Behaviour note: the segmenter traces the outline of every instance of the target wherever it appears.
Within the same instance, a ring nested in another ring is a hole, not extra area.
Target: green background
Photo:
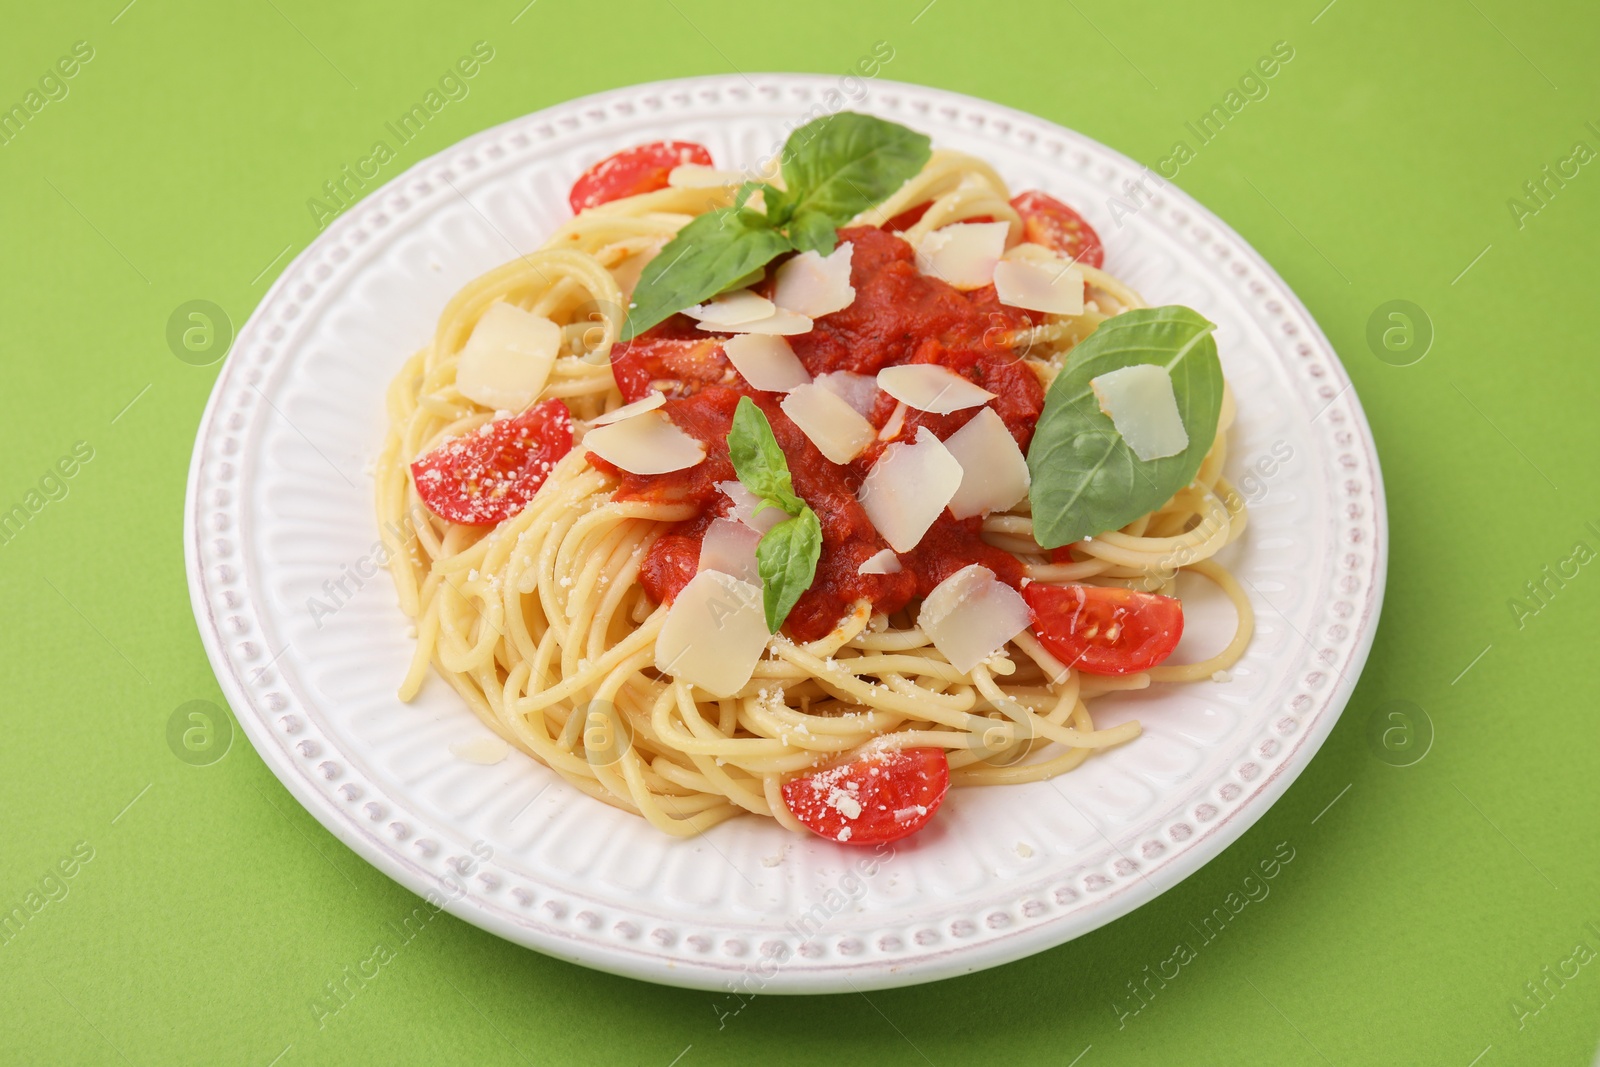
[[[683,0],[618,5],[512,0],[457,12],[416,0],[103,3],[11,6],[0,42],[0,106],[17,102],[80,39],[95,55],[0,153],[0,311],[4,311],[0,510],[20,501],[80,439],[95,455],[0,553],[0,631],[6,711],[0,750],[0,911],[19,903],[81,841],[94,856],[0,951],[0,1061],[117,1063],[586,1062],[686,1067],[747,1062],[1356,1064],[1590,1063],[1600,1037],[1600,962],[1561,983],[1549,977],[1581,940],[1600,950],[1594,708],[1600,580],[1585,567],[1520,620],[1507,603],[1582,542],[1600,548],[1593,342],[1600,165],[1585,166],[1519,227],[1506,202],[1581,141],[1600,149],[1599,15],[1591,4],[1245,0],[1219,5],[820,0],[792,6]],[[184,483],[194,432],[217,368],[186,365],[168,350],[166,321],[184,301],[212,299],[241,325],[274,277],[317,233],[305,202],[479,39],[496,57],[385,171],[387,177],[474,131],[547,105],[625,83],[734,70],[845,71],[882,40],[895,52],[881,76],[959,90],[1046,116],[1152,164],[1278,40],[1296,56],[1176,180],[1239,230],[1299,292],[1347,362],[1381,447],[1392,527],[1388,598],[1373,655],[1346,714],[1314,763],[1252,831],[1175,891],[1087,937],[1013,965],[937,985],[860,995],[750,1001],[650,986],[561,964],[441,915],[323,1027],[307,1004],[417,902],[330,837],[288,796],[240,735],[219,763],[191,767],[168,748],[167,721],[185,701],[222,701],[191,619],[180,540]],[[1119,1020],[1111,1005],[1283,841],[1295,859],[1139,1013]],[[1368,348],[1368,317],[1395,298],[1419,304],[1437,335],[1422,362],[1395,367]],[[1411,701],[1433,725],[1432,747],[1410,767],[1369,740],[1369,723],[1393,701]]]

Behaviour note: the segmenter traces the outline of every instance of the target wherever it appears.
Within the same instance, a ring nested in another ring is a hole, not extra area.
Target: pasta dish
[[[591,796],[684,837],[746,812],[853,846],[899,839],[930,823],[951,786],[1005,785],[1050,778],[1140,734],[1137,721],[1097,728],[1091,707],[1106,692],[1211,680],[1238,661],[1253,632],[1249,601],[1215,555],[1245,528],[1245,507],[1223,474],[1234,407],[1218,363],[1213,324],[1188,307],[1151,307],[1107,270],[1101,238],[1076,211],[1040,190],[1015,194],[989,165],[880,118],[841,112],[797,128],[777,160],[724,171],[699,144],[659,141],[599,161],[571,189],[573,216],[542,245],[469,283],[444,308],[433,336],[388,388],[389,434],[377,467],[377,507],[401,607],[416,623],[416,653],[399,693],[408,700],[437,672],[497,734]],[[1216,584],[1233,602],[1239,622],[1225,648],[1201,662],[1168,663],[1184,629],[1176,578],[1187,571]]]

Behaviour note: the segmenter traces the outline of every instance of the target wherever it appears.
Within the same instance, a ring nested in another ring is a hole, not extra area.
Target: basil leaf
[[[765,213],[769,221],[775,227],[784,228],[794,213],[794,195],[773,185],[763,187],[763,199],[765,206]]]
[[[764,280],[766,268],[762,266],[756,268],[749,273],[733,281],[718,291],[718,295],[740,289],[748,288]]]
[[[629,340],[674,313],[704,301],[792,247],[787,238],[771,227],[764,215],[749,210],[722,208],[699,216],[683,227],[644,268],[634,292],[634,303],[622,331],[621,340]]]
[[[756,192],[762,192],[765,198],[770,187],[761,182],[753,180],[747,180],[740,185],[736,192],[733,207],[737,209],[744,209],[747,203]],[[767,214],[770,221],[771,213],[768,209]]]
[[[739,400],[733,419],[728,439],[730,459],[741,484],[766,505],[777,507],[792,516],[806,506],[795,494],[785,455],[776,441],[766,416],[748,396]]]
[[[715,210],[691,220],[645,267],[634,290],[634,304],[621,331],[621,340],[628,341],[671,315],[734,286],[780,254],[795,249],[829,253],[835,248],[837,227],[891,195],[922,168],[931,154],[928,137],[896,124],[860,114],[844,112],[817,119],[794,131],[785,145],[782,170],[787,190],[751,181],[741,184],[732,207]],[[748,209],[745,205],[758,189],[762,191],[765,214]]]
[[[764,612],[769,632],[776,633],[799,598],[811,586],[822,547],[820,519],[795,493],[785,456],[763,411],[747,396],[738,402],[728,439],[730,457],[741,484],[760,500],[756,513],[767,507],[775,507],[792,516],[766,532],[757,545],[758,572],[762,580]]]
[[[843,112],[819,118],[794,131],[786,143],[782,161],[782,172],[794,203],[793,218],[817,211],[839,225],[888,197],[919,172],[930,156],[930,138],[892,122],[852,112]]]
[[[799,515],[776,525],[763,536],[757,546],[757,564],[763,587],[763,607],[769,632],[776,634],[802,594],[811,586],[822,547],[820,521],[812,509],[803,505]]]
[[[837,242],[837,224],[831,216],[815,210],[809,210],[794,217],[788,226],[791,243],[799,251],[814,251],[825,256],[833,251]]]
[[[1051,385],[1027,456],[1035,540],[1050,549],[1121,527],[1161,505],[1193,480],[1215,436],[1224,385],[1211,323],[1187,307],[1169,306],[1126,311],[1104,322],[1071,352],[1068,364]],[[1139,460],[1101,409],[1089,383],[1094,377],[1135,364],[1156,364],[1167,368],[1189,444],[1182,453],[1148,462]]]

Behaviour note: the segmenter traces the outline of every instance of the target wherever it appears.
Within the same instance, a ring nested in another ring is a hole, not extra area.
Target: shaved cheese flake
[[[638,475],[660,474],[691,467],[703,461],[706,455],[705,444],[680,430],[662,411],[651,410],[611,424],[591,429],[582,439],[582,447],[623,470]]]
[[[849,242],[842,242],[826,258],[811,249],[792,257],[776,270],[773,302],[779,307],[814,318],[835,312],[849,306],[855,300],[855,290],[850,282],[853,245]]]
[[[1078,315],[1084,311],[1084,276],[1081,269],[1059,260],[1053,264],[1021,259],[1005,259],[994,267],[993,280],[999,300],[1008,306],[1053,314]]]
[[[958,289],[975,289],[990,284],[997,263],[1002,259],[1009,230],[1007,222],[991,223],[958,223],[932,231],[923,237],[916,250],[917,266],[922,274],[938,278]]]
[[[717,488],[731,501],[727,517],[748,526],[763,534],[789,517],[782,510],[775,507],[764,508],[756,513],[760,500],[739,482],[734,479],[717,483]]]
[[[656,245],[629,256],[612,266],[610,270],[620,289],[624,305],[629,302],[645,267],[659,254],[661,245]]]
[[[479,765],[487,766],[501,763],[509,754],[510,748],[500,737],[477,737],[466,741],[456,742],[448,745],[450,752],[462,760]]]
[[[791,390],[781,403],[782,410],[829,460],[838,464],[848,463],[863,451],[875,438],[876,428],[839,396],[820,385],[806,384]]]
[[[899,401],[878,435],[878,440],[889,441],[899,436],[904,427],[909,408],[905,402]]]
[[[875,402],[878,389],[875,377],[846,371],[834,371],[816,377],[816,384],[845,400],[853,409],[864,416],[869,414]]]
[[[909,552],[916,546],[956,493],[962,480],[962,467],[941,441],[925,427],[918,427],[915,444],[897,443],[888,446],[864,479],[858,498],[874,527],[897,552]]]
[[[489,307],[479,319],[459,356],[456,368],[456,388],[471,401],[493,410],[520,411],[534,401],[545,386],[562,342],[561,328],[548,318],[530,313],[511,304],[498,302]]]
[[[808,333],[813,329],[813,319],[778,307],[772,314],[760,319],[729,325],[718,325],[707,322],[699,324],[699,329],[715,332],[790,336]]]
[[[702,329],[716,329],[739,326],[746,323],[771,317],[776,309],[771,301],[748,289],[736,289],[716,295],[706,303],[692,306],[684,310],[685,314],[701,323]]]
[[[660,407],[664,404],[666,399],[663,393],[652,390],[648,395],[639,400],[598,416],[591,423],[592,428],[611,424]]]
[[[957,670],[967,672],[1004,647],[1006,643],[1028,628],[1032,620],[1028,605],[1017,592],[997,579],[992,571],[978,564],[972,564],[957,571],[934,588],[924,600],[918,615],[917,625]]]
[[[901,572],[902,566],[896,553],[891,549],[884,549],[866,560],[858,567],[858,575],[879,574],[892,574]]]
[[[770,637],[764,619],[760,587],[716,570],[698,572],[678,594],[670,606],[655,645],[655,667],[664,674],[689,683],[718,698],[732,696],[749,681]]]
[[[788,343],[780,336],[756,334],[741,334],[728,338],[723,344],[723,351],[735,368],[753,388],[764,391],[783,392],[811,382],[811,378]]]
[[[933,413],[944,414],[983,404],[995,395],[942,365],[929,363],[917,363],[888,367],[880,371],[876,380],[878,387],[896,399],[915,409]]]
[[[725,171],[698,164],[681,164],[668,173],[668,186],[675,188],[714,188],[740,185],[743,179],[738,172]]]
[[[757,567],[756,548],[763,534],[744,523],[724,518],[715,518],[709,525],[702,540],[697,571],[714,570],[757,585],[761,581]]]
[[[1009,509],[1026,496],[1030,485],[1030,476],[1025,457],[1002,419],[993,409],[985,408],[944,442],[947,449],[959,462],[963,470],[962,482],[949,505],[953,517],[961,519]]]
[[[1124,367],[1092,379],[1090,383],[1102,411],[1110,417],[1117,431],[1140,460],[1146,462],[1179,454],[1188,447],[1189,440],[1178,409],[1170,375],[1165,368],[1154,364],[1138,364]]]

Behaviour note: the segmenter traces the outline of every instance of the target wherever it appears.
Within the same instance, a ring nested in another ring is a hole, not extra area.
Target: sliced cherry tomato
[[[897,233],[907,230],[916,225],[932,206],[932,200],[914,206],[886,221],[881,228],[887,231]],[[996,221],[992,216],[984,215],[961,220],[967,223],[984,223]]]
[[[788,809],[803,825],[819,835],[849,845],[871,845],[898,840],[918,830],[930,821],[950,787],[949,766],[944,750],[936,748],[912,748],[874,753],[846,764],[790,780],[780,788]]]
[[[1048,556],[1051,563],[1056,564],[1067,564],[1077,562],[1072,555],[1072,550],[1074,543],[1057,547],[1048,550]]]
[[[721,348],[721,338],[711,337],[684,338],[646,334],[614,347],[611,358],[612,374],[625,400],[631,402],[642,398],[652,391],[660,391],[673,398],[691,395],[708,384],[733,385],[739,380]]]
[[[574,213],[621,198],[654,191],[667,187],[669,174],[675,167],[685,164],[712,165],[711,155],[704,146],[692,142],[664,141],[638,146],[618,152],[594,165],[577,180],[568,197]]]
[[[889,219],[882,225],[882,229],[896,233],[909,229],[917,223],[932,205],[932,200],[914,206]]]
[[[1091,674],[1122,675],[1144,671],[1164,661],[1177,646],[1183,630],[1182,604],[1174,598],[1114,587],[1075,585],[1050,585],[1032,581],[1021,590],[1034,615],[1034,629],[1045,648],[1065,665]]]
[[[436,448],[410,465],[419,496],[431,511],[451,522],[466,525],[492,525],[520,512],[544,482],[551,468],[572,448],[572,418],[564,402],[552,398],[514,417],[488,423],[477,431]]]
[[[1024,239],[1051,248],[1073,260],[1099,269],[1104,263],[1104,248],[1099,236],[1084,218],[1071,208],[1045,193],[1034,190],[1021,193],[1010,202],[1019,213],[1024,223]]]

